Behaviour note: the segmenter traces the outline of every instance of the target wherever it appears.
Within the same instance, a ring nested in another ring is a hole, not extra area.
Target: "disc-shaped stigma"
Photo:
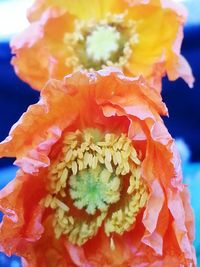
[[[120,33],[115,29],[117,28],[108,25],[102,26],[101,25],[96,27],[94,31],[87,37],[86,42],[86,50],[88,57],[94,61],[106,61],[111,58],[112,53],[116,52],[119,48]]]
[[[120,197],[119,189],[120,183],[120,178],[111,174],[107,169],[103,168],[103,165],[99,165],[96,169],[92,169],[80,171],[77,175],[72,175],[69,182],[70,184],[70,196],[74,201],[74,205],[79,209],[85,209],[88,214],[95,214],[96,210],[105,211],[108,209],[109,205],[118,201]]]

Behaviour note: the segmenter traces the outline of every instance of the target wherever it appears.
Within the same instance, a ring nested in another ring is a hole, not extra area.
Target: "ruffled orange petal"
[[[179,77],[183,78],[184,81],[188,84],[190,88],[192,88],[195,81],[194,77],[193,76],[191,68],[188,63],[184,57],[180,55],[179,57],[175,56],[174,55],[174,60],[171,62],[169,62],[169,66],[167,70],[167,73],[170,80],[175,80]]]
[[[41,218],[43,207],[39,205],[39,202],[45,194],[44,180],[43,180],[42,176],[35,177],[31,177],[19,171],[15,179],[6,186],[0,193],[0,209],[5,215],[1,224],[0,229],[0,236],[1,250],[3,249],[8,256],[18,251],[19,254],[24,253],[23,249],[25,244],[30,242],[34,242],[38,240],[43,232],[43,227],[41,223]]]
[[[48,166],[49,162],[47,156],[52,146],[60,137],[62,130],[70,125],[75,119],[77,115],[75,110],[79,103],[72,103],[70,95],[70,90],[66,89],[63,84],[57,81],[53,81],[46,85],[42,94],[42,99],[36,104],[29,107],[26,113],[24,113],[19,121],[13,126],[7,139],[0,144],[0,157],[6,156],[17,157],[19,165],[24,167],[23,168],[26,172],[30,166],[29,172],[37,171],[38,168]],[[20,159],[25,157],[29,158],[29,162]],[[65,114],[69,114],[66,119]],[[58,90],[59,87],[62,90]]]
[[[190,238],[189,240],[187,229],[185,225],[185,221],[183,220],[185,212],[182,200],[180,196],[177,192],[172,192],[170,189],[168,192],[168,203],[169,208],[174,220],[173,228],[177,239],[177,241],[182,252],[185,254],[186,258],[191,259],[191,256],[193,255],[193,251],[190,245]]]
[[[85,266],[89,265],[94,266],[128,266],[129,260],[131,256],[131,253],[129,245],[126,239],[122,237],[115,236],[115,248],[113,251],[110,247],[110,242],[108,238],[101,229],[96,236],[96,237],[88,241],[83,247],[79,247],[71,244],[67,242],[66,246],[73,261],[76,266]]]
[[[147,90],[146,85],[143,79],[137,78],[133,79],[129,78],[124,78],[121,74],[108,69],[107,71],[100,71],[96,77],[91,78],[89,83],[86,73],[78,73],[68,77],[63,82],[52,81],[47,84],[42,93],[42,99],[36,104],[31,106],[16,125],[13,126],[7,139],[0,144],[0,156],[11,156],[17,158],[16,164],[22,168],[25,172],[33,173],[38,171],[42,167],[46,167],[50,164],[48,156],[50,149],[59,139],[63,130],[74,123],[78,124],[80,128],[105,125],[112,131],[119,128],[122,131],[127,131],[132,124],[132,116],[141,120],[147,120],[151,121],[151,128],[154,124],[154,133],[155,131],[155,122],[160,119],[157,114],[166,114],[167,111],[165,106],[162,102],[159,94],[152,89]],[[90,95],[90,89],[95,93],[95,102]],[[115,124],[114,114],[121,116],[121,120],[117,119]],[[81,91],[76,91],[77,86],[82,87]],[[158,133],[162,128],[162,121],[159,126]],[[102,87],[108,88],[103,93]],[[78,122],[74,120],[79,116]],[[123,78],[123,84],[119,81]],[[84,113],[80,112],[84,109]],[[148,108],[151,104],[151,109]],[[132,131],[129,135],[132,136]],[[34,140],[31,139],[34,135]]]
[[[64,242],[55,239],[54,233],[52,225],[52,216],[50,215],[43,219],[43,221],[44,231],[42,237],[38,240],[31,246],[28,246],[26,254],[24,254],[22,259],[23,267],[30,267],[28,266],[35,267],[41,266],[48,267],[56,267],[54,266],[63,267],[74,267],[76,266],[70,258],[70,256],[65,246]]]
[[[149,143],[149,151],[143,164],[143,174],[151,188],[151,193],[149,201],[143,217],[143,221],[148,232],[148,234],[144,236],[143,241],[151,247],[157,252],[162,253],[162,244],[157,232],[157,228],[159,228],[159,217],[164,204],[164,194],[168,194],[168,201],[169,213],[174,219],[174,234],[179,247],[179,253],[185,255],[190,261],[194,260],[194,257],[192,249],[190,245],[192,234],[188,233],[187,229],[185,228],[183,202],[180,195],[177,191],[177,187],[181,191],[185,192],[182,182],[182,176],[180,166],[180,159],[168,133],[167,132],[164,127],[160,127],[159,124],[156,124],[151,130],[151,135],[154,141]],[[191,223],[192,217],[191,210],[189,209],[189,220]],[[165,187],[164,193],[159,184]],[[156,167],[151,164],[156,161]],[[157,233],[155,237],[155,229]],[[158,188],[155,187],[156,183]],[[189,228],[192,232],[193,229]],[[164,166],[162,162],[165,162]],[[150,198],[155,194],[154,197]]]
[[[127,4],[122,0],[94,0],[92,5],[89,4],[87,0],[76,0],[72,1],[68,0],[50,0],[46,1],[42,0],[39,0],[34,2],[33,6],[29,9],[28,13],[28,17],[30,21],[38,20],[40,18],[44,11],[50,7],[58,7],[76,16],[80,19],[86,19],[93,18],[97,20],[101,19],[103,17],[109,12],[118,12],[120,13]]]
[[[52,6],[56,8],[61,8],[59,7],[65,6],[65,0],[47,0],[49,1],[44,0],[40,0],[38,1],[34,1],[33,5],[28,9],[27,14],[29,21],[31,22],[39,20],[42,15],[47,9],[52,7]]]
[[[12,40],[11,45],[14,54],[16,51],[16,56],[12,58],[11,62],[15,68],[16,73],[20,78],[26,82],[30,83],[33,87],[38,88],[42,88],[49,77],[48,72],[48,68],[49,64],[48,59],[48,53],[43,44],[43,36],[41,32],[39,23],[36,22],[30,26],[30,28],[26,30]],[[35,60],[35,55],[36,55],[39,60]]]
[[[20,78],[30,84],[36,89],[41,90],[44,85],[50,76],[52,78],[62,79],[66,73],[72,72],[72,69],[68,67],[65,63],[66,58],[70,55],[67,50],[63,41],[65,33],[72,31],[74,26],[73,24],[74,20],[73,16],[55,8],[46,10],[43,15],[40,21],[35,22],[26,30],[20,35],[15,37],[11,42],[12,51],[16,54],[13,58],[11,62]]]

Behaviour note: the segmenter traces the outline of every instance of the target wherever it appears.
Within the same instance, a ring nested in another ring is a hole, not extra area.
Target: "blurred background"
[[[195,212],[196,230],[196,236],[195,245],[199,259],[198,267],[200,267],[200,201],[199,197],[200,185],[200,0],[175,0],[178,2],[182,2],[187,6],[189,13],[187,24],[185,26],[185,36],[182,48],[182,54],[186,57],[192,68],[196,81],[193,89],[189,89],[187,85],[181,80],[174,82],[170,82],[164,78],[162,96],[169,109],[169,118],[164,118],[165,123],[171,134],[176,140],[182,159],[185,183],[188,184],[191,194],[191,201]],[[11,127],[19,118],[29,105],[38,101],[39,97],[39,93],[33,90],[27,85],[17,78],[10,63],[11,55],[9,45],[9,41],[12,36],[26,28],[28,24],[26,17],[26,10],[34,0],[0,0],[0,142],[6,137]],[[6,185],[15,176],[16,168],[12,166],[13,159],[0,159],[0,188]],[[21,267],[20,259],[15,256],[9,258],[0,252],[0,266]]]

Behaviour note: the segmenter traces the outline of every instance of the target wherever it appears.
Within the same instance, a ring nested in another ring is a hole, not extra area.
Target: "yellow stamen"
[[[136,220],[136,217],[139,211],[145,206],[148,196],[147,192],[146,191],[146,187],[140,180],[140,185],[139,190],[135,189],[132,193],[131,198],[127,198],[125,204],[115,211],[113,212],[111,216],[106,219],[105,224],[105,231],[108,236],[113,232],[120,234],[120,235],[131,228],[134,224]]]
[[[111,250],[115,250],[115,246],[113,238],[111,236],[110,241],[110,246]]]

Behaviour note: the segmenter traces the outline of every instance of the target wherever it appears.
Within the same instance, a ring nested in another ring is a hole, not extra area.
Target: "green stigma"
[[[111,174],[107,169],[103,168],[103,165],[98,165],[96,169],[89,169],[81,171],[76,175],[71,175],[69,183],[70,185],[70,195],[74,202],[74,206],[80,209],[85,209],[87,213],[92,215],[95,214],[96,210],[105,211],[107,210],[110,204],[115,203],[119,200],[120,196],[119,190],[120,184],[120,178]]]

